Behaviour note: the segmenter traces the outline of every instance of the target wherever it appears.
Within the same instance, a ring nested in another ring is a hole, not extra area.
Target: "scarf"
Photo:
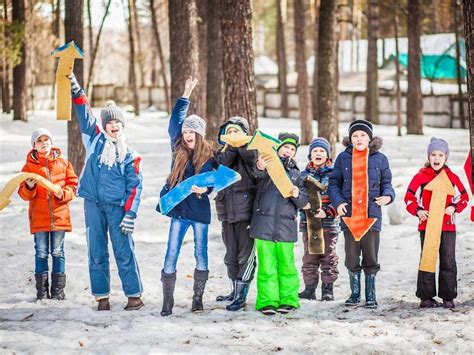
[[[104,135],[106,139],[102,153],[100,157],[100,163],[107,165],[110,169],[116,162],[123,163],[127,152],[127,147],[123,133],[118,139],[113,138],[104,132]]]

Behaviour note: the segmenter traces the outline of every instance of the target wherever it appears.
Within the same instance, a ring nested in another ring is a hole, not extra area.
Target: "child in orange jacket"
[[[34,179],[26,179],[20,186],[18,192],[21,198],[29,202],[29,211],[30,231],[34,235],[35,245],[35,274],[37,294],[37,299],[50,298],[61,300],[65,298],[64,288],[66,282],[64,248],[64,233],[72,230],[68,203],[74,198],[77,189],[78,179],[70,162],[61,157],[60,149],[52,146],[52,135],[46,128],[38,128],[32,134],[31,141],[33,148],[28,154],[26,164],[22,167],[23,172],[35,173],[60,186],[61,190],[56,194],[50,192],[45,188],[38,185]],[[51,295],[49,291],[48,270],[48,254],[52,254],[52,274]]]

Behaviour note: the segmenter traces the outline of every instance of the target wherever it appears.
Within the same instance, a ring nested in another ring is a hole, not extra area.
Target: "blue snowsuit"
[[[91,292],[97,299],[108,298],[110,291],[110,274],[107,231],[109,232],[110,238],[124,293],[128,297],[139,297],[143,290],[138,266],[134,250],[134,242],[132,237],[122,233],[120,223],[126,214],[136,219],[142,188],[141,159],[135,152],[128,149],[123,163],[117,162],[111,167],[101,163],[100,159],[106,140],[105,136],[92,112],[83,88],[79,93],[73,96],[73,100],[86,152],[85,162],[79,181],[78,196],[84,198],[84,208],[88,249],[89,269],[91,284]]]

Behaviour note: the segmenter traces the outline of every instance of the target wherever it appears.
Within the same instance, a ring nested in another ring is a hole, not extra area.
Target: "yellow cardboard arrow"
[[[72,41],[60,47],[59,47],[51,53],[52,56],[60,58],[56,74],[56,106],[57,120],[71,120],[71,87],[69,78],[67,77],[73,73],[74,62],[76,58],[83,58],[83,51]]]
[[[271,156],[271,161],[267,167],[268,174],[273,182],[284,198],[289,198],[292,194],[293,185],[285,170],[276,150],[280,142],[276,139],[258,130],[256,130],[247,148],[248,150],[255,149],[261,154],[265,154]]]
[[[454,189],[444,169],[438,176],[425,186],[425,190],[432,192],[429,209],[429,215],[426,226],[424,242],[420,263],[419,270],[422,271],[434,273],[435,271],[441,240],[442,226],[445,213],[446,199],[447,195],[454,195]]]
[[[241,147],[246,144],[249,143],[253,136],[249,136],[243,133],[235,133],[233,134],[225,135],[221,135],[220,138],[222,141],[233,147]]]
[[[52,182],[37,174],[23,172],[16,175],[8,181],[4,188],[0,193],[0,211],[4,209],[7,205],[11,203],[10,197],[22,182],[27,179],[31,178],[36,180],[38,184],[44,187],[53,193],[57,193],[61,191],[61,187],[52,183]]]

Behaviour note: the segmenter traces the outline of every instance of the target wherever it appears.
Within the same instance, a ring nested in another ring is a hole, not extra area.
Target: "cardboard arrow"
[[[471,194],[474,195],[474,190],[472,176],[472,158],[471,151],[470,151],[467,158],[465,163],[464,168],[469,184],[471,190]],[[474,206],[471,206],[471,214],[470,218],[474,223]]]
[[[277,153],[276,149],[279,145],[280,141],[258,130],[256,130],[247,147],[248,150],[256,149],[261,154],[265,154],[271,157],[271,161],[267,167],[267,171],[271,179],[284,198],[289,198],[292,194],[293,185]]]
[[[364,151],[359,151],[354,148],[352,154],[352,213],[351,217],[342,217],[344,222],[351,232],[356,241],[360,241],[362,237],[366,234],[376,221],[378,218],[368,218],[368,162],[369,150],[367,147]]]
[[[253,137],[242,133],[236,133],[232,134],[226,135],[221,135],[220,139],[224,142],[233,147],[241,147],[246,144],[249,143],[252,138]]]
[[[318,210],[322,208],[322,201],[320,193],[326,191],[327,187],[311,176],[308,175],[304,180],[304,184],[308,192],[308,201],[311,205],[310,209],[305,210],[308,232],[308,250],[309,254],[324,254],[325,246],[322,223],[322,219],[315,217],[318,213]]]
[[[56,73],[56,112],[57,120],[71,120],[71,85],[68,76],[73,73],[74,62],[76,58],[82,59],[84,55],[81,49],[72,41],[54,50],[51,55],[59,58],[59,61]]]
[[[217,171],[208,172],[195,175],[183,181],[173,188],[165,195],[160,198],[159,202],[160,212],[164,215],[168,214],[176,206],[192,193],[191,190],[193,185],[200,187],[213,187],[216,192],[220,191],[238,181],[241,179],[240,174],[229,168],[223,165],[219,165]]]
[[[419,270],[434,273],[436,268],[436,264],[440,248],[442,228],[445,213],[446,203],[446,199],[448,195],[454,195],[455,192],[452,184],[444,170],[425,186],[424,190],[432,192],[429,208],[429,216],[427,222],[422,253]]]
[[[3,189],[0,193],[0,211],[4,209],[8,205],[11,203],[10,197],[16,190],[21,183],[25,180],[30,178],[36,180],[38,184],[44,187],[53,193],[57,193],[61,191],[61,187],[58,186],[41,176],[33,173],[22,172],[16,175],[9,180]]]

